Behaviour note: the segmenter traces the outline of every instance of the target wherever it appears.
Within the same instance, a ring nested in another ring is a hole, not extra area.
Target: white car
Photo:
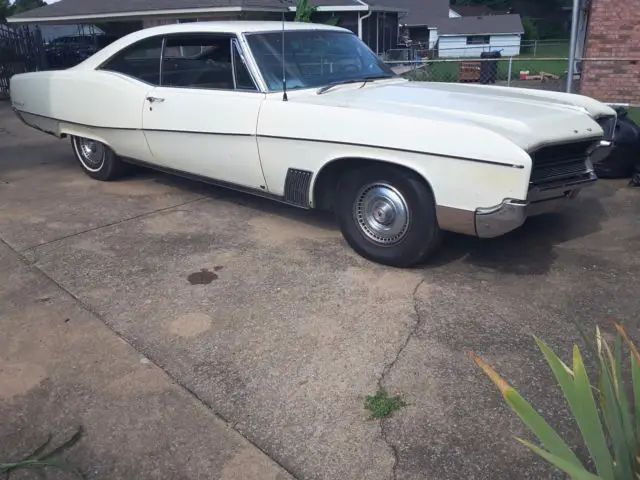
[[[73,68],[16,75],[11,79],[10,92],[15,113],[28,125],[61,138],[69,136],[79,164],[90,177],[109,181],[124,173],[128,164],[139,164],[253,193],[299,207],[333,210],[347,243],[363,256],[377,262],[401,267],[417,264],[436,249],[442,230],[488,238],[498,236],[520,227],[528,216],[550,210],[596,180],[591,163],[607,154],[616,120],[615,110],[591,98],[569,94],[480,85],[411,82],[397,76],[353,33],[341,28],[315,24],[268,22],[206,22],[177,24],[140,30],[116,41]]]

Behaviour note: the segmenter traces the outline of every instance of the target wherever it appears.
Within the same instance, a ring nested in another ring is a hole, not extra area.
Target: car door
[[[162,61],[160,85],[149,93],[143,112],[143,129],[155,163],[173,169],[244,187],[266,189],[266,185],[260,162],[256,137],[256,124],[264,94],[260,93],[247,68],[233,36],[229,34],[206,33],[171,34],[165,37]]]
[[[80,91],[70,92],[70,95],[77,94],[84,99],[84,103],[77,105],[77,113],[73,114],[79,123],[99,128],[100,136],[119,156],[151,163],[153,160],[142,127],[142,113],[147,97],[153,89],[160,84],[160,63],[163,41],[163,36],[153,36],[135,42],[116,53],[93,72],[85,74]]]

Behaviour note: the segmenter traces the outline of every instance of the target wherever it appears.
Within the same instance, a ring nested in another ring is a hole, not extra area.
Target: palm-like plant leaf
[[[473,359],[499,388],[506,402],[536,435],[542,444],[542,448],[520,439],[518,440],[557,468],[570,475],[573,480],[640,480],[640,353],[622,326],[616,322],[617,335],[613,350],[602,336],[600,330],[596,329],[595,349],[588,341],[584,333],[580,332],[587,342],[587,346],[596,358],[598,388],[594,388],[587,373],[580,349],[574,345],[572,370],[540,339],[535,339],[564,395],[597,471],[597,475],[588,471],[562,439],[531,406],[484,361],[473,354]],[[623,372],[623,347],[626,343],[630,351],[633,399],[630,399]]]

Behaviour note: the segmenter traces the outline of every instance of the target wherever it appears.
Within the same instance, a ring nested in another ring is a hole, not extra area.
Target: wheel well
[[[433,191],[427,180],[413,169],[389,162],[371,159],[355,158],[342,158],[330,162],[323,167],[319,172],[313,187],[313,194],[314,208],[329,211],[333,210],[333,204],[334,194],[341,176],[350,171],[368,166],[378,165],[385,166],[389,166],[415,175],[423,181],[426,187]]]

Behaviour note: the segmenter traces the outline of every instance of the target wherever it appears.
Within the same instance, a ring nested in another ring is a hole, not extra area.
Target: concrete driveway
[[[331,218],[156,173],[142,172],[117,183],[100,183],[87,178],[74,163],[69,144],[26,129],[13,118],[5,105],[0,111],[0,233],[3,255],[62,295],[69,310],[78,309],[93,318],[106,359],[113,348],[125,348],[132,358],[143,356],[172,386],[175,400],[152,404],[160,410],[133,423],[117,415],[118,395],[100,399],[109,421],[98,415],[83,414],[89,441],[101,446],[69,453],[94,478],[115,478],[119,455],[131,462],[130,478],[223,478],[221,468],[239,454],[229,442],[242,443],[246,458],[257,458],[262,479],[290,475],[300,479],[472,479],[554,478],[552,472],[512,438],[526,433],[495,390],[465,354],[472,349],[485,357],[571,438],[574,429],[531,335],[538,334],[566,357],[579,336],[574,321],[590,330],[598,321],[608,330],[611,317],[624,320],[636,336],[640,303],[640,191],[619,183],[600,182],[565,212],[534,219],[514,234],[490,242],[451,235],[437,258],[420,269],[398,270],[369,263],[348,249]],[[31,426],[25,414],[49,409],[62,426],[74,409],[61,413],[46,395],[47,388],[75,392],[94,375],[111,375],[106,365],[97,372],[86,367],[54,384],[55,375],[41,373],[14,395],[2,415],[10,424],[0,426],[0,459],[4,450],[3,435],[14,439]],[[136,466],[136,450],[130,446],[151,441],[142,434],[152,425],[180,423],[176,412],[187,398],[202,407],[202,420],[189,413],[193,427],[158,431],[164,446],[152,451],[175,469],[172,475],[156,477],[147,461]],[[382,422],[369,419],[362,403],[380,387],[403,397],[408,406]],[[203,433],[223,440],[203,440],[220,462],[202,463],[208,451],[202,444],[185,459],[188,444]],[[23,327],[16,314],[2,325],[7,346]],[[33,359],[14,347],[3,361],[28,368]],[[100,437],[107,423],[128,433],[119,439]],[[226,437],[205,422],[227,422]],[[135,380],[122,387],[123,396],[136,390]],[[29,339],[38,338],[38,329],[32,325]],[[86,331],[78,342],[92,340]],[[31,312],[27,301],[20,311]],[[252,478],[240,472],[235,478]]]

